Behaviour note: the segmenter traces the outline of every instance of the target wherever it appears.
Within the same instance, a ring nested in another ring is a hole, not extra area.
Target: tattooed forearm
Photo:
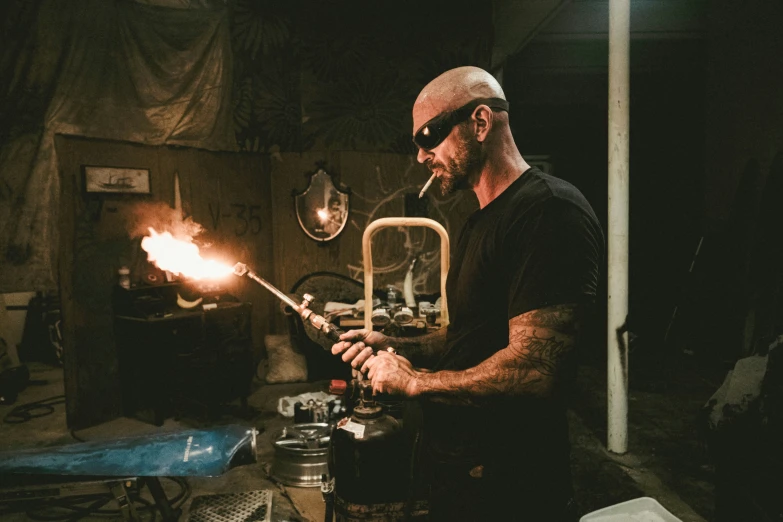
[[[559,363],[570,347],[567,343],[569,336],[555,330],[544,328],[530,330],[526,329],[521,330],[511,339],[507,349],[521,360],[525,361],[530,369],[546,376],[554,376]]]
[[[443,371],[418,376],[416,386],[417,394],[429,396],[434,400],[459,403],[473,402],[482,398],[501,395],[511,396],[518,395],[548,396],[555,392],[559,381],[573,363],[573,350],[578,329],[575,306],[565,305],[528,312],[509,320],[509,345],[475,367],[462,371]]]
[[[396,338],[390,339],[391,343],[399,354],[407,358],[414,366],[424,368],[433,366],[443,353],[445,347],[446,333],[446,328],[442,328],[432,333],[422,336],[407,338]]]

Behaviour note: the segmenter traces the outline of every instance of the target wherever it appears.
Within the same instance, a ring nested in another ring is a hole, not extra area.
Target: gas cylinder
[[[368,384],[360,383],[360,398],[351,416],[339,421],[332,437],[331,467],[335,481],[335,513],[337,522],[370,521],[374,522],[403,520],[410,483],[412,442],[404,432],[400,421],[385,413],[380,405],[373,400],[372,391]]]

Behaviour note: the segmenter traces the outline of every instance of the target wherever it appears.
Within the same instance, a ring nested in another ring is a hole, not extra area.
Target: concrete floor
[[[621,456],[609,454],[605,449],[606,415],[606,379],[602,363],[582,366],[572,409],[569,413],[572,442],[572,462],[577,499],[582,514],[642,496],[653,497],[683,522],[704,522],[713,516],[713,469],[697,435],[697,413],[718,386],[722,377],[714,372],[710,377],[682,356],[668,363],[638,364],[642,371],[632,371],[629,410],[629,452]],[[322,389],[325,383],[269,385],[257,383],[248,403],[257,411],[252,419],[240,419],[227,414],[214,423],[236,423],[259,428],[259,463],[236,468],[219,477],[190,479],[191,496],[182,506],[185,521],[193,496],[263,489],[274,490],[273,521],[323,521],[324,506],[319,489],[285,487],[270,479],[269,472],[273,453],[271,441],[279,429],[292,422],[276,413],[277,398]],[[57,405],[53,414],[21,424],[0,424],[0,450],[7,450],[75,443],[65,424],[64,405]],[[77,436],[86,440],[103,440],[115,437],[207,426],[203,421],[183,417],[177,420],[169,419],[159,428],[135,419],[121,418],[78,432]],[[32,379],[41,383],[27,387],[14,406],[63,394],[62,369],[32,364]],[[25,513],[5,513],[0,519],[18,521],[31,520]],[[0,416],[5,417],[13,406],[0,406]],[[166,483],[166,488],[173,496],[177,485]],[[86,520],[100,520],[93,516]]]

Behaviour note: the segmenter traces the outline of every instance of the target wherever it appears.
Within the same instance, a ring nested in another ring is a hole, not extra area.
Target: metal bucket
[[[321,474],[328,474],[328,449],[331,431],[331,426],[327,423],[302,423],[285,428],[278,434],[274,441],[275,458],[271,470],[271,475],[277,480],[287,486],[306,487],[312,487],[321,486]]]

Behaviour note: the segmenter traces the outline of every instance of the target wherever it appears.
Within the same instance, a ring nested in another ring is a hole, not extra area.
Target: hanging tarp
[[[0,9],[2,28],[0,35],[0,189],[0,292],[56,288],[58,237],[59,182],[53,138],[56,133],[136,142],[155,145],[176,144],[216,150],[235,149],[231,117],[231,57],[229,16],[222,3],[198,2],[164,2],[120,0],[12,0]]]

